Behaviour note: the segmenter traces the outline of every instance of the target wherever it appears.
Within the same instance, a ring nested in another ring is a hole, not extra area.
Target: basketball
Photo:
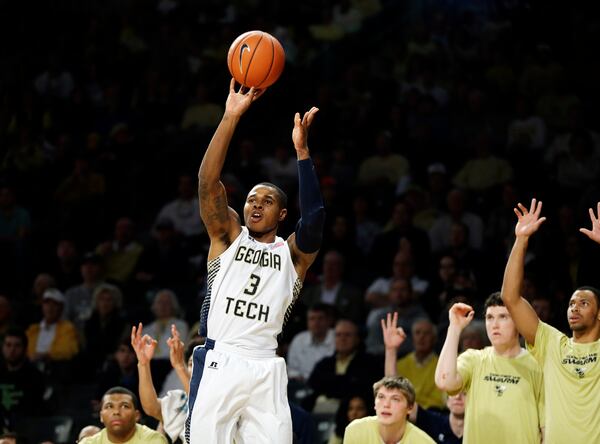
[[[268,87],[277,81],[283,70],[285,62],[285,53],[283,47],[277,39],[268,33],[261,31],[255,30],[244,33],[237,37],[231,45],[228,52],[227,61],[228,67],[231,74],[237,82],[247,87],[254,87],[259,89]]]

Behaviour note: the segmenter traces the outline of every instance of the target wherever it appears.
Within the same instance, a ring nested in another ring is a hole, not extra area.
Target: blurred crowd
[[[425,356],[440,350],[448,323],[448,306],[458,301],[471,303],[481,319],[483,300],[500,287],[504,265],[514,238],[515,205],[535,197],[543,201],[547,222],[529,249],[523,293],[543,320],[563,330],[568,296],[581,282],[600,287],[598,248],[578,232],[600,196],[600,138],[596,111],[599,64],[591,49],[600,29],[585,7],[552,2],[486,0],[482,1],[307,0],[291,7],[281,1],[155,0],[16,2],[0,0],[0,68],[0,338],[3,344],[0,374],[0,428],[22,430],[38,418],[61,414],[76,418],[75,427],[95,423],[103,393],[117,385],[138,393],[137,359],[130,338],[131,326],[144,322],[144,331],[158,341],[151,374],[158,393],[180,386],[170,364],[168,340],[174,323],[186,346],[198,343],[198,313],[204,296],[208,238],[199,216],[196,173],[203,153],[223,111],[229,80],[225,59],[229,45],[241,32],[258,28],[276,35],[286,50],[285,72],[245,117],[232,143],[224,177],[231,206],[239,210],[251,185],[266,179],[288,192],[290,213],[279,234],[288,237],[298,217],[296,163],[291,138],[294,114],[313,104],[321,108],[308,142],[320,179],[327,215],[324,243],[280,339],[280,355],[287,357],[290,402],[311,413],[318,426],[325,417],[339,437],[357,407],[366,415],[372,406],[371,385],[382,377],[384,347],[380,320],[393,311],[408,335],[398,354]],[[463,348],[480,348],[486,344],[485,329],[477,320],[463,335]],[[432,386],[430,396],[422,399],[416,386],[419,405],[445,410],[447,400]]]

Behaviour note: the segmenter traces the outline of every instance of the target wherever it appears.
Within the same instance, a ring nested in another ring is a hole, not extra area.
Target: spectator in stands
[[[365,194],[359,193],[354,197],[353,204],[353,213],[355,233],[356,238],[354,243],[366,258],[370,253],[374,239],[381,231],[381,227],[372,216],[370,210],[374,210]]]
[[[121,340],[113,355],[112,359],[106,362],[96,377],[97,384],[96,389],[95,398],[91,400],[92,409],[96,412],[100,410],[101,404],[102,394],[111,387],[116,386],[120,386],[130,390],[137,395],[138,391],[139,381],[138,374],[136,368],[136,355],[131,343],[130,338],[124,336]]]
[[[434,351],[437,338],[436,328],[429,319],[421,318],[414,321],[411,328],[414,351],[397,361],[397,351],[407,337],[402,327],[397,327],[398,313],[387,315],[386,319],[381,321],[381,324],[385,347],[385,376],[393,376],[400,375],[412,381],[416,394],[416,402],[425,409],[434,408],[442,410],[446,407],[446,396],[435,385],[434,379],[438,356]]]
[[[187,337],[189,329],[187,322],[183,318],[178,299],[174,292],[168,289],[162,289],[155,294],[151,308],[155,320],[144,327],[143,334],[148,335],[157,341],[157,346],[154,355],[154,359],[169,359],[170,350],[168,346],[167,341],[171,333],[171,326],[174,324],[182,337]]]
[[[351,284],[347,283],[344,279],[344,257],[338,252],[333,250],[325,253],[323,260],[321,282],[319,285],[308,286],[303,292],[300,300],[309,307],[317,303],[323,303],[333,305],[336,309],[340,317],[348,318],[357,321],[363,317],[362,308],[362,297],[359,289]]]
[[[288,378],[303,381],[307,381],[315,365],[322,359],[332,354],[335,349],[335,334],[332,328],[333,319],[332,306],[322,303],[318,303],[308,308],[307,321],[307,330],[298,333],[292,340],[288,349],[287,358]]]
[[[106,391],[102,397],[100,413],[100,421],[104,424],[105,428],[98,433],[90,437],[87,437],[80,441],[80,444],[101,444],[107,442],[127,444],[167,444],[166,438],[160,433],[140,424],[137,424],[141,417],[137,396],[132,392],[125,388],[116,386]]]
[[[398,321],[398,325],[403,328],[405,332],[410,332],[411,326],[415,319],[426,317],[424,309],[415,300],[410,281],[404,278],[396,278],[391,281],[387,305],[370,311],[367,317],[366,326],[367,330],[366,347],[368,352],[383,357],[385,350],[381,327],[381,321],[387,317],[388,313],[397,312],[399,316]],[[412,340],[410,334],[399,349],[398,352],[402,357],[412,350]]]
[[[122,217],[117,220],[115,224],[114,236],[112,240],[102,243],[96,248],[96,252],[104,258],[105,272],[106,279],[114,281],[119,284],[127,284],[133,273],[143,249],[142,245],[137,242],[134,238],[135,233],[134,228],[134,223],[130,218]]]
[[[190,273],[187,253],[175,230],[173,222],[169,219],[160,219],[155,225],[151,241],[147,243],[136,267],[135,279],[142,288],[144,294],[153,289],[164,287],[176,288],[186,282]]]
[[[402,442],[418,444],[432,444],[436,443],[425,432],[408,422],[408,417],[415,404],[415,392],[409,380],[402,377],[385,377],[372,385],[375,398],[375,406],[376,416],[371,416],[356,420],[349,424],[346,428],[344,436],[344,444],[353,444],[383,442]]]
[[[91,371],[101,368],[103,364],[114,352],[126,331],[126,323],[121,313],[122,301],[122,294],[118,287],[106,283],[102,283],[96,287],[92,295],[92,310],[91,315],[84,325],[85,353],[85,357],[84,362]]]
[[[381,233],[374,240],[369,261],[372,270],[388,270],[393,261],[394,257],[400,248],[402,243],[407,243],[411,246],[416,272],[420,273],[428,269],[431,258],[430,253],[431,253],[429,240],[427,233],[413,225],[413,218],[412,209],[405,202],[399,201],[393,207],[391,217]]]
[[[185,443],[185,424],[188,408],[188,398],[192,360],[185,361],[183,350],[184,345],[175,326],[171,326],[171,335],[167,341],[170,352],[169,356],[171,365],[176,372],[185,390],[170,390],[164,397],[159,398],[153,383],[150,363],[153,358],[158,342],[146,333],[142,337],[143,326],[141,322],[137,327],[133,326],[131,333],[131,344],[136,354],[138,362],[139,392],[142,406],[146,414],[160,421],[162,429],[169,437],[172,442],[178,439]]]
[[[312,396],[308,399],[307,406],[312,411],[312,404],[316,403],[314,411],[334,413],[339,405],[339,400],[345,397],[347,393],[363,393],[368,392],[369,387],[382,372],[380,360],[362,350],[358,327],[354,322],[343,318],[337,322],[335,329],[335,353],[331,356],[325,358],[317,363],[308,380],[308,384],[313,390]]]
[[[42,309],[43,317],[41,322],[30,325],[26,332],[28,339],[28,355],[31,360],[42,365],[51,363],[57,361],[68,361],[75,357],[79,351],[80,346],[76,329],[74,325],[69,321],[62,318],[65,302],[64,296],[58,289],[50,288],[44,292],[42,300]]]
[[[374,414],[372,396],[368,395],[366,394],[353,395],[345,397],[340,403],[335,419],[335,428],[332,432],[328,442],[328,444],[342,444],[343,440],[344,432],[348,424],[357,419],[363,418]]]
[[[454,189],[447,194],[447,209],[448,213],[437,219],[429,233],[432,251],[439,252],[450,245],[451,231],[452,222],[462,222],[469,228],[469,246],[474,249],[478,250],[482,248],[483,234],[483,225],[481,217],[466,210],[466,197],[464,193],[458,189]]]
[[[187,322],[183,319],[183,315],[177,297],[173,291],[168,289],[161,289],[155,294],[151,308],[154,317],[153,321],[144,327],[143,334],[148,335],[157,341],[157,345],[152,362],[152,370],[155,382],[158,387],[162,385],[171,368],[169,361],[170,350],[167,341],[171,333],[171,326],[175,325],[182,337],[187,337],[189,330]]]
[[[366,186],[377,186],[381,185],[394,188],[401,179],[409,180],[410,166],[408,160],[403,156],[392,151],[392,144],[391,133],[388,131],[381,131],[376,135],[375,142],[375,154],[365,159],[360,165],[358,175],[358,179],[361,185]]]
[[[50,268],[53,276],[55,276],[57,282],[56,287],[63,292],[80,282],[80,259],[77,246],[74,240],[66,237],[59,239],[57,244],[55,257],[53,258],[54,262],[53,266]]]
[[[486,197],[487,193],[496,187],[512,179],[513,173],[512,167],[507,160],[493,155],[491,147],[491,135],[486,131],[481,131],[472,143],[473,155],[462,166],[455,176],[453,181],[454,185],[465,191],[470,192],[482,198]]]
[[[44,412],[43,394],[45,389],[44,378],[40,372],[29,360],[27,356],[28,340],[24,332],[18,329],[10,329],[6,333],[2,342],[2,358],[0,365],[0,409],[13,430],[19,419],[38,415]]]
[[[75,324],[79,332],[83,334],[84,326],[86,322],[91,316],[94,308],[93,301],[93,294],[96,288],[103,282],[102,277],[102,258],[94,252],[88,252],[83,257],[80,266],[81,283],[75,286],[70,287],[65,293],[66,306],[65,311],[66,318]]]
[[[403,249],[398,251],[394,257],[391,268],[392,272],[390,278],[381,276],[371,283],[365,293],[365,303],[369,306],[375,308],[380,308],[389,305],[389,294],[391,282],[395,279],[403,278],[410,281],[416,298],[422,295],[427,291],[429,284],[426,280],[419,278],[415,273],[415,267],[411,252],[407,249]]]
[[[473,320],[470,324],[463,329],[460,338],[460,353],[469,349],[479,350],[489,345],[489,340],[487,336],[484,320]]]
[[[179,175],[177,193],[177,197],[163,206],[159,212],[155,220],[155,229],[158,229],[159,222],[170,220],[177,235],[183,238],[184,242],[189,245],[193,245],[197,244],[206,232],[206,230],[201,220],[198,216],[199,210],[197,195],[196,177],[185,173]]]

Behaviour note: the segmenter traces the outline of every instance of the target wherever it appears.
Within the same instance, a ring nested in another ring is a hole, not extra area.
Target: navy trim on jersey
[[[186,443],[190,444],[190,425],[193,407],[195,402],[200,383],[202,378],[205,361],[208,350],[212,350],[214,348],[215,340],[207,338],[204,345],[196,348],[193,353],[193,371],[190,383],[190,390],[188,402],[188,415],[185,424],[185,435]]]

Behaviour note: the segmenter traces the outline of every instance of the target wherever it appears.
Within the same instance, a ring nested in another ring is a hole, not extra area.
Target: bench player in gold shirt
[[[450,323],[436,369],[435,380],[438,387],[452,395],[462,391],[466,393],[466,403],[463,444],[539,444],[542,440],[544,419],[543,414],[543,381],[542,370],[530,353],[521,347],[517,329],[501,298],[500,293],[495,292],[485,301],[485,322],[487,334],[492,345],[481,350],[469,349],[457,357],[460,336],[463,329],[470,323],[474,316],[472,307],[463,303],[457,303],[452,306],[449,312]]]
[[[600,352],[600,291],[592,287],[578,287],[571,296],[567,312],[568,322],[573,334],[570,338],[555,328],[541,321],[532,307],[520,294],[523,281],[525,257],[529,239],[546,219],[541,216],[542,203],[533,199],[529,210],[519,203],[515,210],[518,220],[515,229],[516,239],[506,267],[502,291],[502,297],[513,318],[518,329],[528,343],[528,348],[543,368],[545,383],[546,421],[545,444],[584,443],[600,443],[600,366],[598,359]],[[596,214],[589,210],[593,230],[583,229],[579,230],[600,245],[600,202]]]

